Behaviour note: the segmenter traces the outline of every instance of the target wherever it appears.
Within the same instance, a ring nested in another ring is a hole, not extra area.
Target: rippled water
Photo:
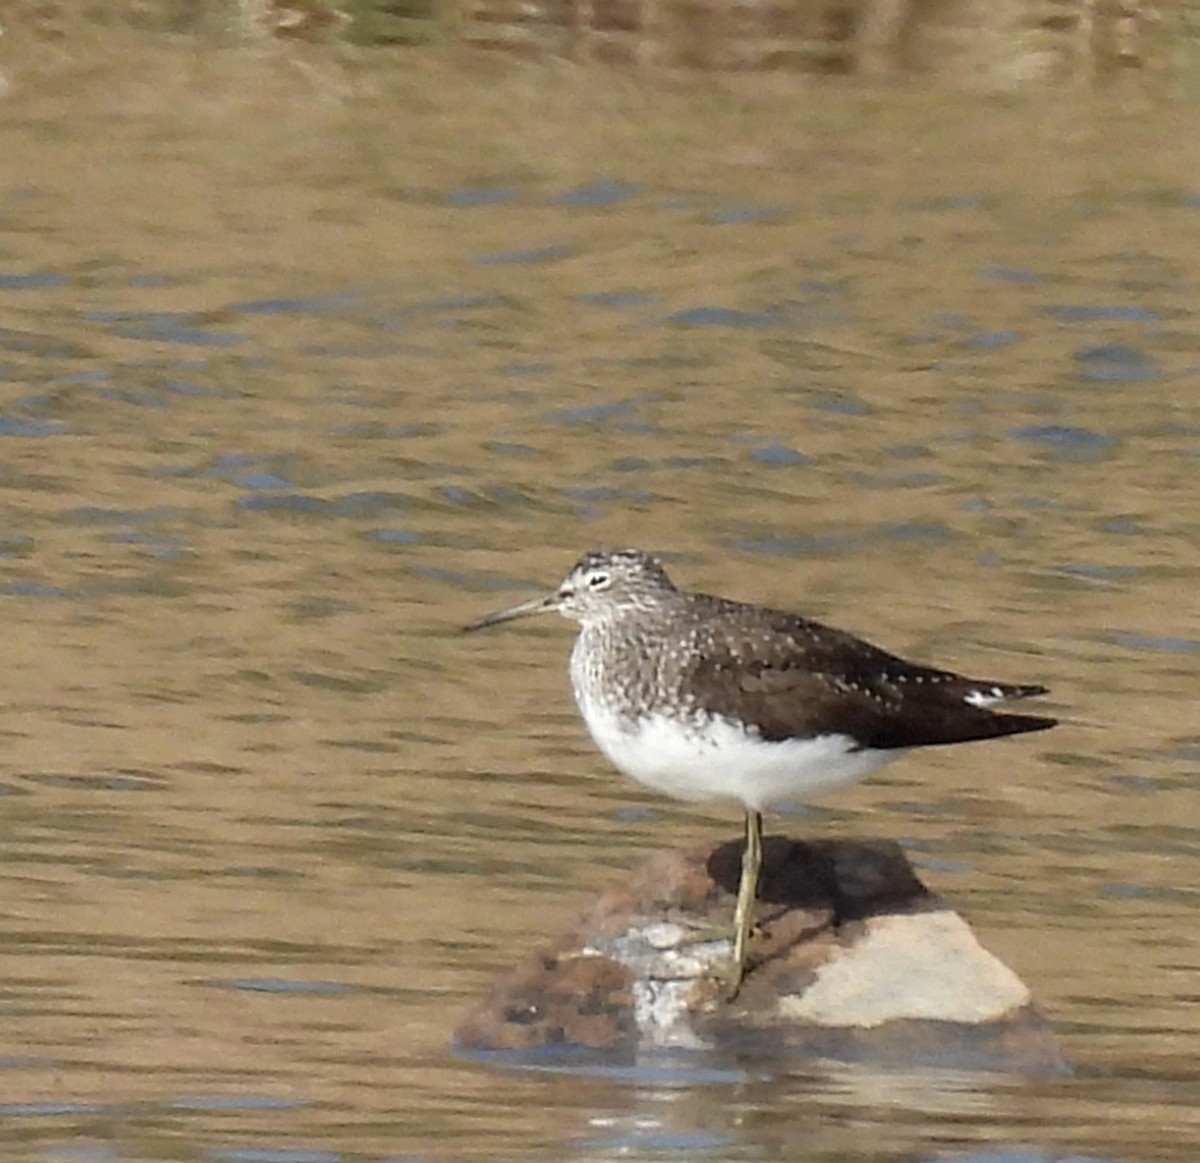
[[[479,92],[471,74],[430,66],[396,90],[387,79],[242,58],[199,66],[171,55],[55,88],[19,87],[3,108],[0,276],[0,584],[6,627],[0,953],[0,1158],[305,1163],[328,1160],[723,1157],[1191,1160],[1197,1139],[1198,763],[1200,352],[1195,261],[1200,213],[1193,160],[1166,118],[1100,110],[1082,127],[993,103],[955,110],[913,95],[808,94],[804,121],[791,98],[642,91],[601,78],[594,117],[585,79],[517,71]],[[1043,1081],[770,1066],[516,1072],[451,1056],[448,1033],[497,973],[561,927],[638,853],[737,831],[736,812],[661,802],[608,770],[576,722],[563,673],[571,630],[551,622],[461,639],[462,623],[558,579],[580,551],[604,542],[661,549],[681,583],[804,610],[930,662],[1052,686],[1061,728],[1034,739],[909,758],[836,802],[771,824],[801,833],[893,836],[1032,988],[1078,1068],[1074,1077]]]

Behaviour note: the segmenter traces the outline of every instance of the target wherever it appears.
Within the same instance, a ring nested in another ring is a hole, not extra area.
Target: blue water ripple
[[[980,1151],[951,1155],[941,1155],[924,1159],[920,1163],[1117,1163],[1113,1159],[1106,1157],[1075,1155],[1058,1155],[1028,1149],[994,1151],[985,1149]]]
[[[538,361],[526,361],[510,364],[499,368],[499,374],[512,377],[542,375],[551,371],[553,366],[549,363]]]
[[[25,274],[0,275],[0,290],[13,290],[36,289],[67,286],[71,282],[66,276],[50,272],[34,272]]]
[[[171,379],[162,382],[161,387],[166,391],[187,397],[212,397],[221,394],[215,389],[202,386],[184,381]]]
[[[1080,349],[1074,355],[1075,361],[1082,365],[1082,378],[1103,382],[1144,382],[1158,379],[1162,374],[1154,361],[1141,351],[1121,344],[1101,344]]]
[[[10,596],[19,597],[33,597],[66,598],[74,596],[69,589],[51,584],[28,579],[14,579],[4,583],[2,592]]]
[[[66,426],[60,422],[46,421],[38,421],[17,417],[0,415],[0,436],[40,438],[62,434],[67,431]]]
[[[359,992],[356,988],[345,983],[319,980],[295,980],[275,978],[227,978],[211,980],[204,984],[252,992],[295,995],[304,994],[335,995],[349,994]]]
[[[281,298],[271,298],[242,301],[231,304],[227,309],[235,313],[267,316],[292,314],[309,315],[327,315],[344,309],[355,302],[355,297],[346,293],[327,296]]]
[[[671,325],[695,327],[766,328],[780,325],[778,317],[772,313],[740,310],[714,305],[684,309],[667,316],[662,322]]]
[[[701,1131],[678,1131],[659,1128],[636,1128],[607,1136],[582,1137],[573,1141],[574,1148],[605,1157],[637,1157],[643,1154],[670,1155],[686,1159],[719,1151],[725,1156],[737,1139],[733,1134],[723,1132]]]
[[[948,479],[945,474],[938,472],[919,472],[884,474],[873,474],[854,472],[848,478],[855,484],[870,488],[901,488],[924,487],[942,484]]]
[[[610,291],[606,292],[585,293],[576,296],[577,301],[594,305],[616,308],[647,305],[656,301],[658,296],[646,293],[626,291]]]
[[[633,405],[628,401],[618,401],[607,403],[556,410],[544,414],[544,419],[562,423],[572,424],[594,422],[632,413]]]
[[[503,295],[485,292],[470,293],[439,299],[413,303],[404,309],[404,314],[438,314],[446,312],[485,307],[496,307],[505,306],[508,301]]]
[[[456,208],[468,208],[509,203],[515,201],[518,196],[517,191],[511,187],[489,186],[461,187],[447,192],[445,201],[448,206]]]
[[[524,456],[541,455],[540,451],[532,446],[517,443],[500,441],[486,441],[483,446],[487,451],[506,456]]]
[[[594,503],[627,500],[638,502],[643,502],[651,499],[651,494],[640,490],[629,490],[608,486],[578,486],[561,488],[561,492],[566,496],[574,500]]]
[[[1115,443],[1114,438],[1083,427],[1064,425],[1033,425],[1010,429],[1008,434],[1015,439],[1075,449],[1096,449],[1110,447]]]
[[[970,315],[960,312],[934,312],[928,318],[931,324],[942,327],[963,328],[969,325],[971,321]]]
[[[748,552],[774,556],[801,556],[852,551],[862,546],[866,539],[862,533],[841,533],[821,536],[768,536],[735,538],[731,543],[733,548]]]
[[[176,560],[188,556],[189,544],[176,537],[133,530],[128,530],[109,534],[104,539],[110,543],[134,545],[144,549],[147,555],[162,560]]]
[[[750,223],[768,221],[776,221],[787,216],[789,211],[786,207],[780,206],[736,206],[714,213],[710,220],[712,224],[721,225]]]
[[[145,509],[120,509],[97,506],[79,506],[65,511],[61,516],[63,520],[85,525],[122,524],[138,524],[148,522],[179,519],[181,511],[175,508],[164,506]]]
[[[1193,653],[1200,652],[1200,641],[1186,638],[1169,636],[1150,636],[1127,633],[1113,634],[1111,639],[1114,644],[1130,649],[1160,653]]]
[[[306,515],[331,516],[370,516],[396,509],[409,507],[412,499],[406,495],[382,491],[365,491],[330,500],[301,493],[266,493],[241,496],[235,503],[235,509],[246,512],[288,512]]]
[[[974,210],[988,208],[992,203],[987,197],[977,194],[963,194],[959,195],[948,195],[932,199],[923,204],[922,208],[933,211],[962,210]]]
[[[888,446],[885,450],[888,455],[896,459],[906,460],[922,459],[931,455],[930,449],[926,446],[919,444],[904,443]]]
[[[1026,285],[1045,281],[1045,276],[1036,273],[1024,268],[989,267],[978,271],[980,278],[1019,285]]]
[[[8,1102],[0,1103],[0,1118],[11,1117],[42,1117],[100,1113],[106,1109],[103,1104],[94,1102],[48,1101]]]
[[[90,311],[83,314],[88,322],[108,324],[112,333],[127,338],[150,340],[194,346],[215,347],[231,347],[245,342],[245,336],[198,327],[195,323],[198,317],[191,313],[155,312]]]
[[[1012,345],[1021,341],[1024,337],[1022,332],[1009,330],[1002,330],[990,332],[980,332],[967,337],[962,341],[964,346],[979,349],[989,349]]]
[[[539,264],[553,261],[566,257],[571,253],[568,247],[560,245],[552,245],[544,247],[493,253],[477,256],[471,260],[474,265],[487,266],[518,264]]]
[[[1079,563],[1064,563],[1055,567],[1058,572],[1071,576],[1098,580],[1123,579],[1137,576],[1140,572],[1139,567],[1129,566],[1107,566]]]
[[[812,464],[812,458],[803,453],[785,446],[777,445],[768,445],[753,449],[750,453],[750,459],[757,463],[775,466],[784,466],[788,467]]]
[[[91,1163],[95,1161],[115,1160],[119,1158],[116,1148],[109,1144],[72,1144],[68,1145],[46,1147],[41,1153],[39,1157],[47,1160],[66,1161],[70,1163]]]
[[[565,206],[598,207],[612,205],[631,199],[640,193],[641,188],[638,184],[606,179],[598,179],[566,191],[551,200],[555,203]]]
[[[15,533],[0,534],[0,558],[9,558],[26,556],[36,548],[36,541],[32,536]]]
[[[1135,305],[1086,305],[1054,304],[1044,306],[1040,309],[1043,313],[1068,322],[1108,321],[1127,322],[1156,321],[1163,318],[1162,313]]]
[[[410,530],[388,529],[376,529],[363,534],[366,539],[386,544],[402,545],[422,544],[423,538],[420,534]]]
[[[312,1105],[309,1100],[269,1095],[198,1095],[200,1096],[178,1098],[166,1104],[172,1109],[199,1111],[244,1110],[285,1110],[306,1108]]]
[[[242,474],[233,478],[233,483],[248,489],[261,490],[276,490],[294,487],[292,482],[277,474],[267,471],[259,471]]]
[[[228,1148],[206,1151],[206,1157],[217,1163],[341,1163],[343,1156],[336,1153],[318,1150],[283,1148]]]
[[[812,405],[819,410],[842,415],[855,416],[864,416],[870,414],[870,407],[863,401],[844,393],[824,393]]]

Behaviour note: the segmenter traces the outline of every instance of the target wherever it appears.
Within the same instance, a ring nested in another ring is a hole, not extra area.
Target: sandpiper
[[[575,700],[594,742],[620,771],[652,789],[685,801],[738,801],[745,810],[746,839],[734,918],[730,997],[735,996],[744,978],[762,858],[762,814],[765,809],[802,804],[856,782],[911,748],[967,742],[1048,729],[1055,719],[991,711],[991,705],[1047,693],[1044,686],[979,680],[904,660],[851,635],[799,615],[675,588],[658,558],[638,549],[599,550],[583,555],[555,591],[478,619],[467,631],[538,613],[556,612],[581,624],[569,662]]]

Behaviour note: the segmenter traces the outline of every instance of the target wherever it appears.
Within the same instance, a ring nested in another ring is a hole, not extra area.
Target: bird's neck
[[[582,626],[572,651],[570,669],[573,688],[580,707],[603,707],[614,713],[637,716],[648,712],[654,708],[661,666],[663,632],[656,620],[643,617],[635,612],[594,620]]]

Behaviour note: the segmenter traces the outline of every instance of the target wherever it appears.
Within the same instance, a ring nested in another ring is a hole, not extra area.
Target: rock
[[[463,1051],[590,1051],[623,1058],[657,1049],[689,1050],[746,1057],[823,1057],[860,1062],[1047,1073],[1066,1069],[1053,1031],[1034,1008],[1029,990],[1011,970],[981,946],[966,922],[920,883],[899,845],[889,841],[797,841],[783,837],[767,837],[749,973],[736,1000],[725,999],[719,978],[730,960],[732,913],[741,861],[741,842],[655,854],[585,911],[575,928],[499,982],[456,1031],[455,1042]]]

